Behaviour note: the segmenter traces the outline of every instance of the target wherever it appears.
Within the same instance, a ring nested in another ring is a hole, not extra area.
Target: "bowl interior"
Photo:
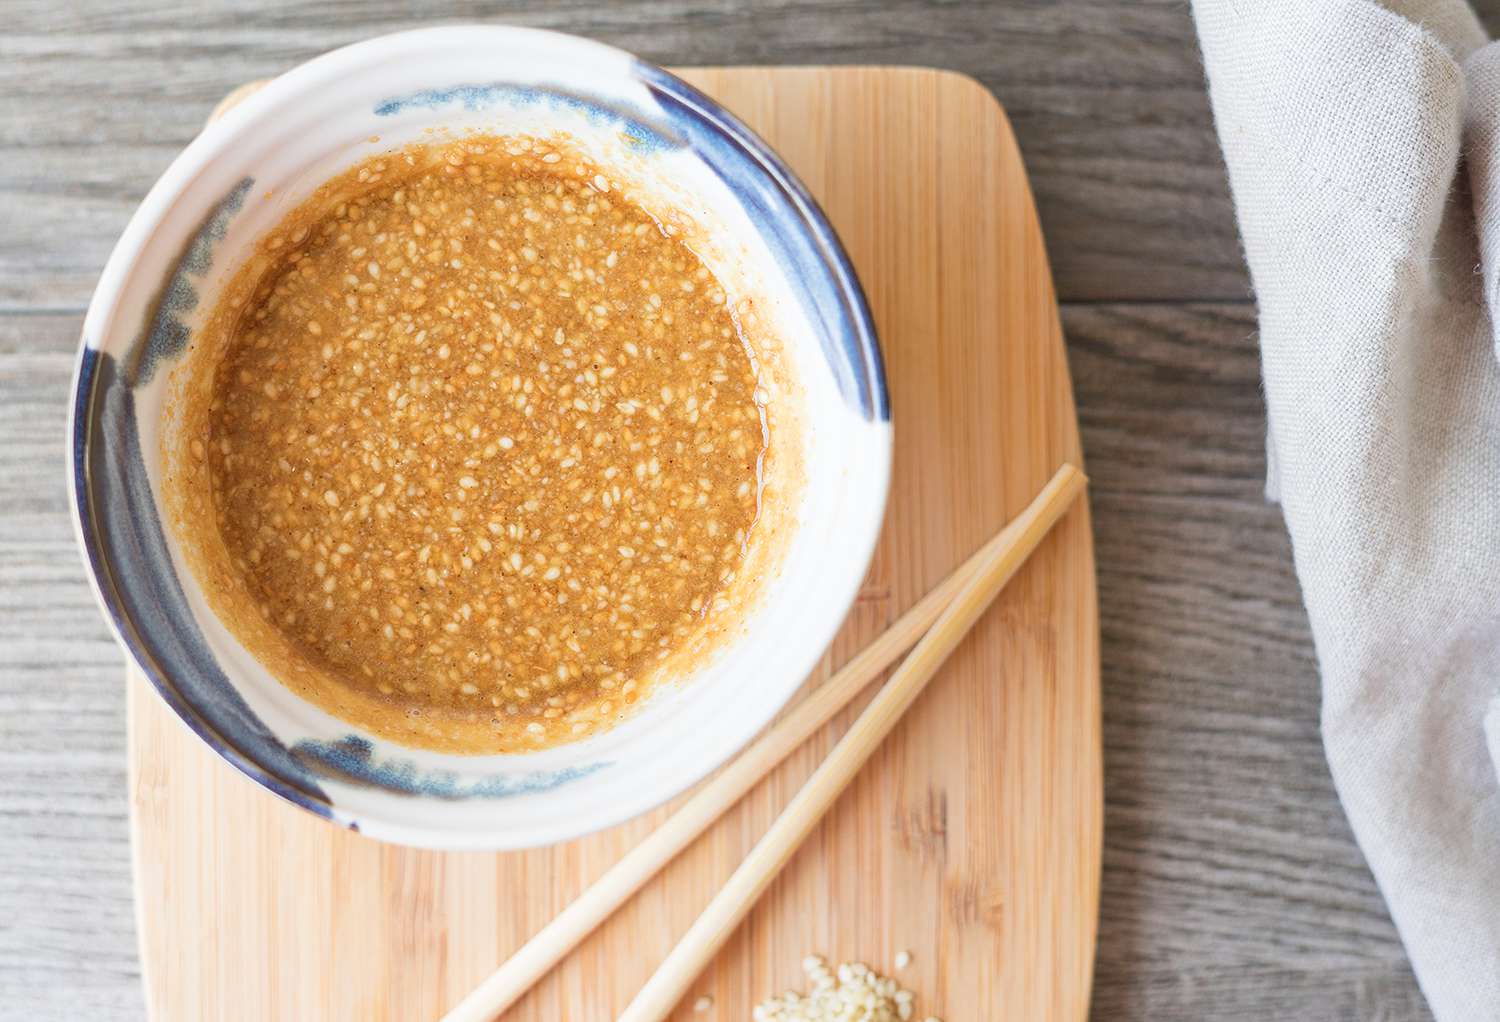
[[[333,52],[278,79],[209,126],[154,187],[111,257],[86,320],[74,408],[73,473],[80,536],[101,601],[129,652],[180,716],[230,761],[271,789],[317,812],[385,839],[439,847],[523,847],[566,839],[644,812],[706,774],[759,730],[796,690],[839,626],[867,566],[883,513],[891,446],[885,390],[868,311],[842,250],[821,214],[784,167],[742,126],[684,83],[619,51],[574,38],[530,30],[466,27],[401,34]],[[368,157],[415,141],[471,132],[544,136],[564,132],[601,165],[618,169],[664,204],[686,211],[705,227],[702,256],[733,293],[754,294],[773,321],[796,387],[782,395],[798,428],[774,442],[798,444],[803,478],[784,523],[786,552],[751,610],[708,663],[680,684],[666,686],[620,726],[586,740],[526,755],[461,757],[414,749],[356,732],[278,684],[213,615],[158,512],[160,437],[175,421],[165,378],[250,246],[325,179]]]

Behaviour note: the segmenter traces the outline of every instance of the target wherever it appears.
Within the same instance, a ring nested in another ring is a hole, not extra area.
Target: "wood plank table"
[[[1279,512],[1262,501],[1264,424],[1249,296],[1186,3],[1181,0],[1009,0],[995,3],[684,0],[614,3],[445,0],[418,11],[356,0],[328,6],[259,0],[213,9],[183,1],[8,0],[0,24],[0,1020],[140,1019],[144,1010],[135,945],[126,818],[122,660],[97,614],[72,544],[62,469],[66,393],[82,312],[105,256],[137,201],[226,90],[346,42],[437,20],[503,20],[593,35],[665,64],[910,63],[965,70],[996,91],[1010,114],[1031,174],[1060,297],[1093,492],[1103,638],[1106,792],[1105,858],[1093,1015],[1102,1020],[1416,1020],[1429,1018],[1375,887],[1338,806],[1320,749],[1316,668]],[[1500,0],[1477,5],[1500,28]]]

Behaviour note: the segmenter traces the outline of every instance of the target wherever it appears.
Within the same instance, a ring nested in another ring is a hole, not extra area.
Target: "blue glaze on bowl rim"
[[[826,215],[783,160],[743,122],[705,94],[669,72],[637,59],[632,72],[645,84],[675,131],[733,192],[772,250],[772,256],[802,282],[803,308],[816,331],[842,394],[866,418],[884,423],[890,419],[890,406],[882,356],[868,303],[851,262]]]
[[[466,782],[454,771],[419,769],[412,760],[398,757],[376,758],[373,742],[366,738],[352,734],[333,742],[306,740],[297,743],[291,750],[292,756],[322,775],[374,786],[399,794],[455,800],[474,798],[505,798],[548,791],[566,783],[583,778],[614,765],[606,761],[597,761],[579,766],[550,771],[533,771],[493,775]]]
[[[840,393],[863,418],[884,423],[890,419],[889,396],[873,318],[852,264],[825,213],[779,156],[744,123],[687,82],[649,63],[634,58],[630,73],[643,84],[661,111],[660,120],[557,86],[544,89],[501,82],[464,84],[389,97],[376,104],[374,114],[385,117],[415,108],[436,109],[453,104],[475,112],[501,101],[525,106],[546,102],[582,112],[593,121],[621,124],[629,140],[646,151],[690,148],[733,193],[771,251],[772,257],[802,284],[800,295],[804,312],[815,331]]]
[[[275,794],[318,815],[360,830],[348,810],[338,809],[318,778],[375,787],[393,794],[448,799],[495,798],[546,790],[611,766],[605,761],[559,771],[513,772],[460,782],[450,771],[419,771],[411,761],[376,756],[369,741],[352,733],[337,741],[300,741],[288,748],[245,704],[214,659],[186,605],[163,538],[146,560],[165,558],[168,570],[120,571],[110,550],[111,515],[133,518],[145,532],[163,536],[154,501],[146,501],[148,516],[138,515],[140,500],[101,509],[97,462],[124,457],[133,462],[114,484],[116,493],[145,486],[146,472],[133,419],[133,389],[186,345],[186,330],[173,328],[178,314],[190,311],[198,295],[186,278],[209,270],[209,252],[253,184],[246,178],[210,212],[193,236],[148,315],[145,329],[121,359],[84,340],[76,367],[70,415],[70,477],[77,531],[95,592],[120,642],[178,718],[233,766]],[[741,203],[777,261],[801,284],[796,290],[844,398],[863,419],[880,425],[890,420],[889,398],[872,316],[852,265],[826,216],[788,168],[748,127],[698,90],[655,66],[634,59],[629,69],[659,107],[660,121],[550,85],[524,89],[531,95],[623,123],[626,136],[644,150],[689,148],[716,173]],[[394,113],[406,107],[481,103],[520,96],[521,87],[496,84],[415,92],[380,104],[376,113]],[[139,603],[153,597],[153,588],[175,590],[183,608],[166,624],[139,617]],[[129,424],[128,443],[101,427],[101,407],[113,399]],[[180,657],[168,671],[157,655],[163,642],[194,647],[186,674]],[[206,713],[200,703],[204,684],[227,703]]]
[[[373,743],[352,733],[336,741],[303,740],[289,748],[244,701],[213,654],[190,607],[172,561],[157,505],[150,491],[135,410],[135,391],[149,384],[159,368],[187,350],[191,332],[184,318],[199,304],[197,279],[211,272],[214,249],[255,184],[247,176],[214,205],[190,237],[159,294],[145,326],[121,360],[84,342],[75,373],[70,452],[75,510],[87,566],[114,631],[158,693],[190,729],[245,774],[287,800],[324,818],[335,819],[335,806],[319,778],[411,796],[496,799],[547,791],[612,765],[602,760],[567,769],[505,772],[462,783],[453,771],[420,769],[413,760],[393,756],[375,757]],[[116,584],[121,574],[134,580],[128,588]],[[96,435],[110,438],[106,443],[89,443]],[[191,678],[185,689],[173,678]]]
[[[113,359],[86,343],[81,348],[75,375],[72,415],[71,476],[75,513],[84,554],[96,592],[116,636],[163,700],[194,733],[241,772],[284,799],[322,817],[334,819],[333,804],[321,787],[291,760],[288,779],[264,766],[252,748],[277,759],[276,750],[287,752],[248,708],[216,664],[210,674],[198,677],[219,694],[227,693],[234,713],[247,719],[241,729],[206,719],[162,669],[155,653],[155,643],[139,629],[115,580],[110,561],[105,555],[100,520],[93,512],[88,436],[97,423],[94,405],[111,387],[100,388],[101,365],[107,373],[116,372]],[[190,616],[189,656],[207,653]],[[125,457],[139,461],[140,453],[133,436],[126,444]],[[162,534],[153,505],[147,530]],[[131,390],[121,383],[116,393],[128,408]],[[166,579],[181,592],[174,572],[167,572]],[[239,735],[225,734],[240,729]]]
[[[190,729],[244,774],[293,804],[328,819],[337,819],[335,804],[319,782],[319,777],[409,796],[496,799],[543,792],[580,779],[613,765],[603,760],[565,769],[506,772],[463,783],[453,771],[420,769],[410,758],[373,756],[373,743],[353,733],[333,742],[303,740],[288,749],[243,700],[213,656],[190,610],[171,562],[156,506],[144,489],[145,470],[133,421],[133,385],[111,357],[83,344],[77,366],[71,449],[73,493],[85,558],[114,631],[157,692]],[[109,547],[121,561],[120,547],[130,545],[142,548],[126,555],[124,567],[139,580],[134,590],[126,592],[115,583],[115,565],[101,554]],[[114,444],[88,444],[88,437],[107,417],[120,426]],[[173,676],[192,677],[196,700],[183,693]],[[160,333],[154,326],[136,345],[146,349]],[[180,311],[180,306],[164,300],[157,318]],[[152,617],[171,617],[152,629]],[[110,543],[108,533],[130,542]],[[112,455],[124,468],[105,462]],[[93,506],[102,495],[104,512]],[[342,821],[357,831],[357,820]],[[149,351],[140,361],[156,357]]]
[[[496,82],[492,83],[459,85],[438,89],[428,89],[383,100],[373,108],[376,116],[389,117],[411,109],[437,109],[455,103],[470,111],[482,110],[498,102],[508,102],[521,107],[544,103],[579,111],[595,123],[620,125],[633,147],[648,152],[682,147],[685,143],[682,138],[663,133],[660,128],[639,118],[633,110],[605,104],[594,98],[559,87],[543,90],[535,87]]]

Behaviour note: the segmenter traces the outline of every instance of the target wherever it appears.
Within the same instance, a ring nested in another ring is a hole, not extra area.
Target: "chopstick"
[[[1066,464],[1006,532],[1014,530],[1009,541],[987,555],[953,600],[728,880],[620,1017],[618,1022],[657,1022],[666,1017],[818,822],[976,621],[1082,489],[1085,477]]]
[[[487,1022],[510,1006],[602,922],[798,746],[821,728],[899,655],[923,635],[983,566],[1009,550],[1018,555],[1017,568],[1082,488],[1085,477],[1070,465],[1064,465],[1027,509],[905,613],[895,623],[696,792],[673,815],[613,865],[474,990],[445,1015],[442,1022]]]

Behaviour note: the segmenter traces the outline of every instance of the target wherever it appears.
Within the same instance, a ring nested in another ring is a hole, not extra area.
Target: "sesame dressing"
[[[642,697],[653,669],[704,636],[744,561],[759,510],[761,465],[769,440],[757,361],[719,282],[688,245],[583,159],[539,142],[475,137],[453,144],[420,146],[369,161],[318,192],[262,242],[238,306],[209,323],[224,330],[203,432],[187,440],[191,460],[207,467],[214,523],[233,573],[262,618],[316,669],[416,720],[480,719],[493,737],[477,752],[533,748],[586,733]],[[432,745],[430,727],[413,725],[409,740]],[[336,712],[338,697],[307,693]]]

